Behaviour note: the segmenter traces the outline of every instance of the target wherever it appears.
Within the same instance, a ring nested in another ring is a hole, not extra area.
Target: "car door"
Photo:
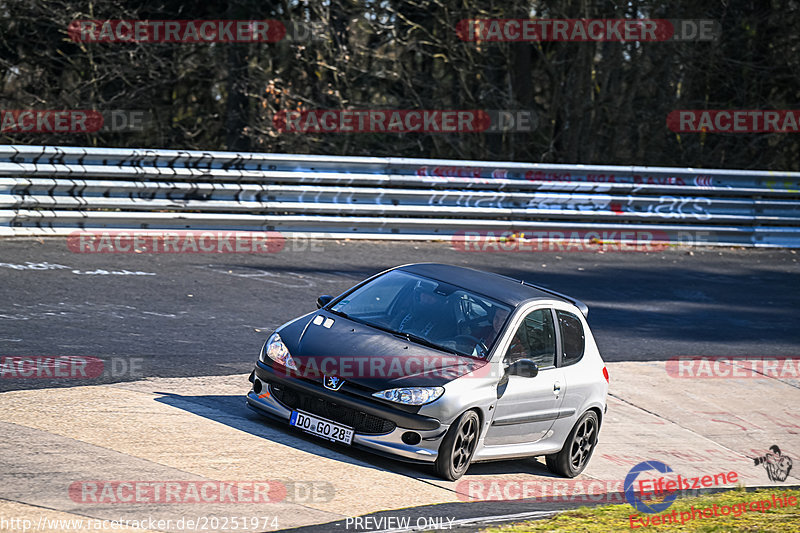
[[[599,372],[594,373],[588,372],[583,360],[586,347],[586,336],[583,321],[576,313],[563,309],[555,309],[560,337],[560,348],[561,352],[559,366],[563,373],[562,391],[565,397],[561,407],[561,416],[570,417],[576,414],[587,398],[591,397],[593,390],[597,387],[598,379],[602,379]],[[566,394],[568,388],[570,394]]]
[[[498,398],[494,411],[494,415],[484,441],[486,446],[532,443],[539,441],[547,435],[558,415],[563,398],[561,391],[564,371],[556,366],[556,350],[557,346],[554,313],[549,307],[541,307],[525,313],[513,324],[504,340],[505,348],[503,363],[508,365],[521,358],[532,359],[539,367],[539,374],[533,378],[514,375],[506,375],[500,378],[498,385]]]

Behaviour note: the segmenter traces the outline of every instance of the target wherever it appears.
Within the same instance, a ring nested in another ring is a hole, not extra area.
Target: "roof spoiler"
[[[588,314],[589,310],[587,305],[583,302],[567,295],[544,287],[520,280],[515,280],[522,284],[552,295],[567,301],[573,304],[578,308],[585,318],[588,318]]]

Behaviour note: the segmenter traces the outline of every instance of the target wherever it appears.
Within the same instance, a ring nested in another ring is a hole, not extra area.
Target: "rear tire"
[[[595,448],[599,427],[598,415],[593,411],[588,411],[580,418],[571,431],[560,452],[545,456],[547,468],[552,472],[568,478],[574,478],[584,470],[588,463]]]
[[[437,475],[450,481],[454,481],[460,478],[467,470],[476,448],[480,429],[480,421],[476,412],[470,410],[462,414],[450,428],[440,446],[438,457],[434,465]]]

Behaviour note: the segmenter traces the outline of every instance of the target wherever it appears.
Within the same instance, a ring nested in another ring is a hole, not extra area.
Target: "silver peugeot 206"
[[[512,278],[457,266],[425,263],[397,267],[372,276],[337,297],[319,296],[318,310],[285,323],[265,341],[250,380],[253,385],[246,402],[259,413],[276,418],[308,434],[399,459],[433,465],[439,476],[452,481],[462,476],[472,462],[543,456],[550,471],[572,478],[584,470],[594,450],[606,408],[609,376],[586,320],[588,309],[583,303],[562,294]]]

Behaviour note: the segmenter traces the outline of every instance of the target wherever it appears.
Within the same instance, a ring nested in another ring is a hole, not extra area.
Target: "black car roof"
[[[568,296],[523,282],[509,277],[465,267],[434,263],[418,263],[401,266],[396,269],[399,270],[454,284],[484,295],[515,307],[523,302],[534,299],[557,299],[576,305],[584,315],[588,315],[588,309],[585,304]]]

